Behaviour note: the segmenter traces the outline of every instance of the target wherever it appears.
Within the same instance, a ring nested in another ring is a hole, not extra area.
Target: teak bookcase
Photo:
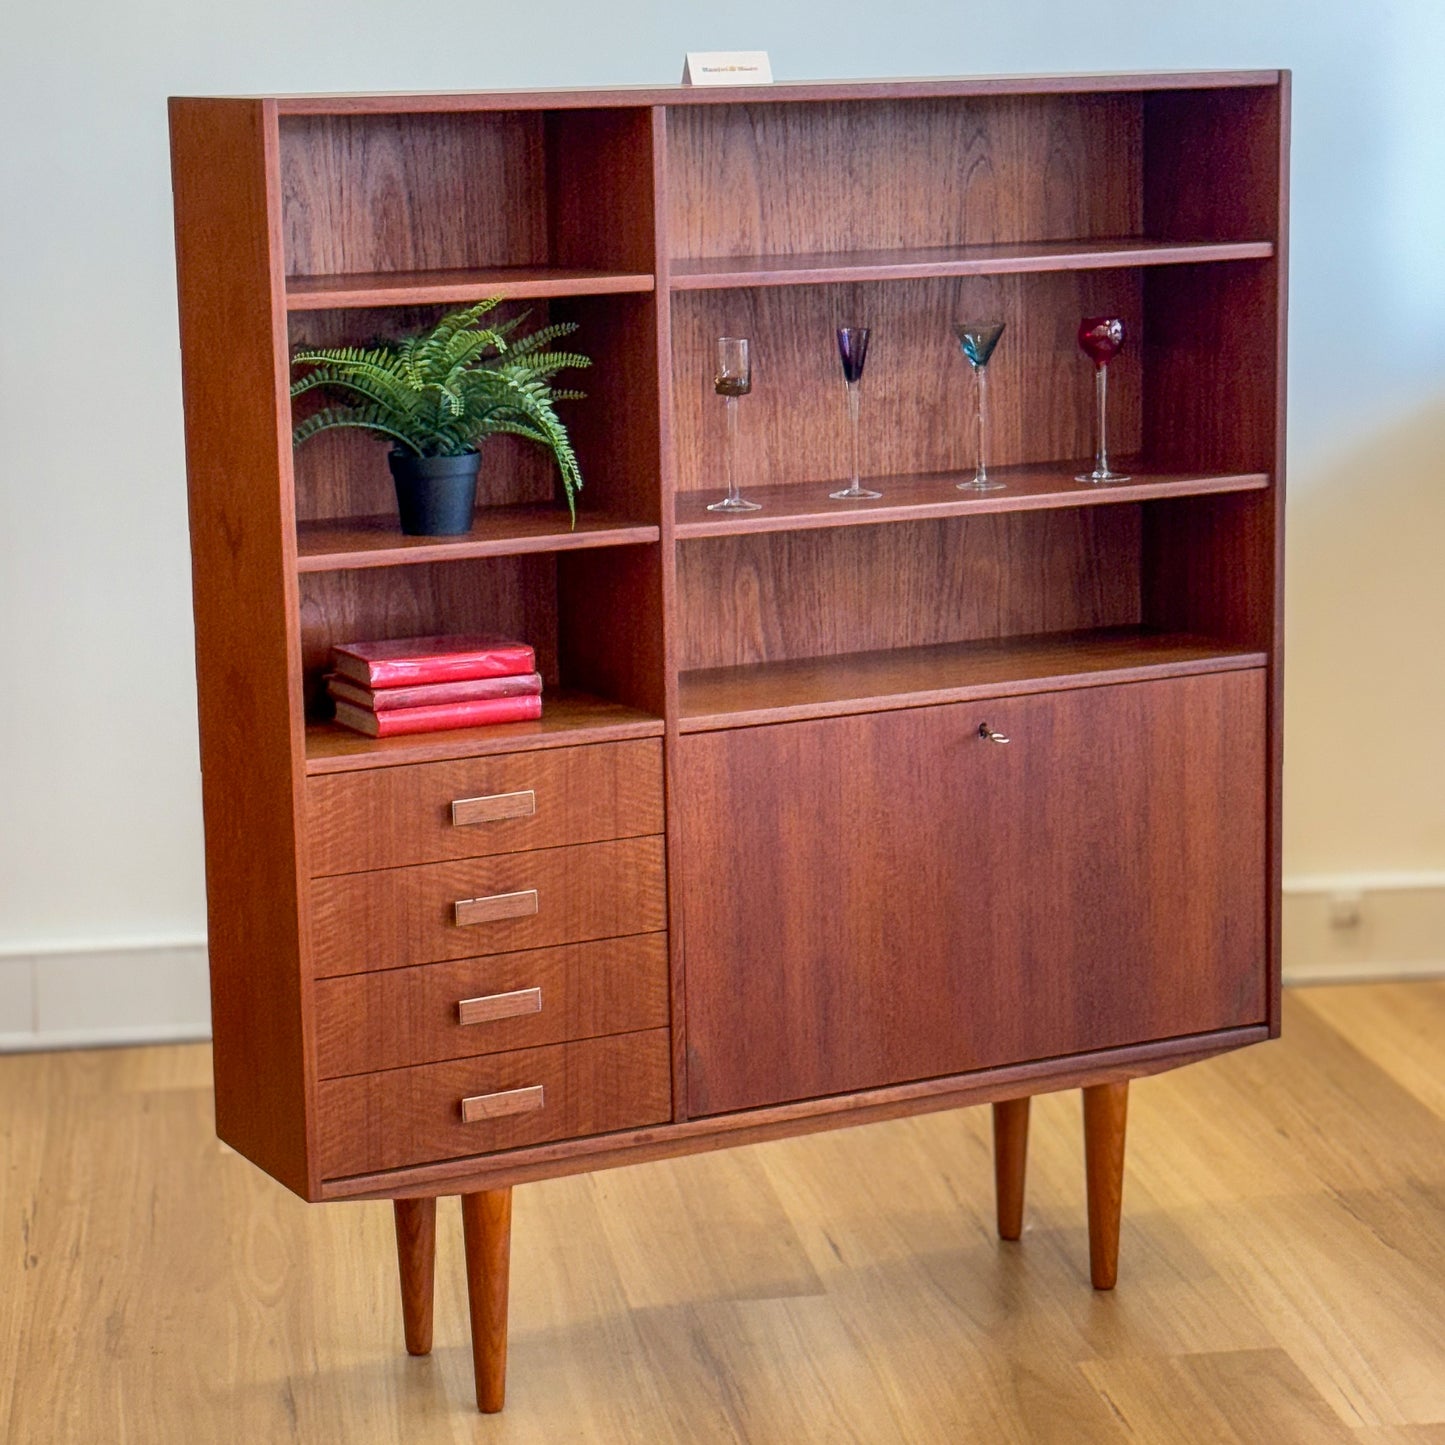
[[[1288,76],[1264,72],[620,91],[174,100],[171,107],[205,805],[218,1130],[230,1144],[307,1200],[394,1198],[408,1349],[429,1349],[436,1195],[462,1195],[480,1406],[503,1403],[510,1188],[514,1183],[966,1103],[994,1104],[1000,1234],[1020,1234],[1029,1095],[1082,1086],[1094,1285],[1115,1281],[1127,1081],[1277,1034],[1281,590]],[[589,398],[566,411],[587,480],[573,530],[544,457],[488,442],[475,527],[456,540],[401,537],[378,443],[333,433],[292,455],[288,356],[296,343],[360,341],[490,294],[581,325]],[[326,721],[321,675],[333,641],[489,630],[533,641],[548,688],[542,721],[376,742]],[[1120,314],[1130,337],[1113,370],[1111,430],[1133,480],[1097,488],[1072,480],[1092,446],[1092,375],[1073,338],[1081,315]],[[719,334],[752,338],[757,382],[743,405],[743,485],[763,511],[714,515],[722,421],[710,374]],[[973,455],[970,381],[948,323],[997,317],[1008,326],[993,363],[993,457],[1009,485],[985,496],[955,490]],[[829,502],[848,457],[834,326],[871,325],[862,457],[882,501]]]

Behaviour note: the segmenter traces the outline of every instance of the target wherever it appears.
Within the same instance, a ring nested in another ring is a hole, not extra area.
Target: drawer
[[[323,1176],[331,1179],[665,1122],[671,1117],[669,1029],[654,1030],[319,1082],[317,1142]]]
[[[666,926],[663,839],[646,837],[315,879],[311,886],[311,929],[313,972],[322,977],[658,931]]]
[[[663,1027],[669,1023],[667,934],[657,933],[319,980],[315,992],[315,1043],[321,1079]]]
[[[637,740],[315,776],[307,780],[307,810],[311,873],[318,876],[662,833],[663,829],[662,757],[658,739]]]

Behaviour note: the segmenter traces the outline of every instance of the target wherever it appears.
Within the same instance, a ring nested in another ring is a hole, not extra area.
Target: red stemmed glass
[[[1095,365],[1097,413],[1097,438],[1094,470],[1089,473],[1077,475],[1075,479],[1080,482],[1095,484],[1128,481],[1129,475],[1112,471],[1108,461],[1106,420],[1108,364],[1121,349],[1125,338],[1124,322],[1118,317],[1095,316],[1082,319],[1078,333],[1078,345]]]

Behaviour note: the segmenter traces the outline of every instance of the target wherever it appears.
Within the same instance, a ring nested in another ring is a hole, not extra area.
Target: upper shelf
[[[1005,483],[1002,489],[986,492],[959,490],[956,484],[972,475],[969,471],[864,478],[865,483],[884,494],[877,500],[838,502],[828,496],[843,480],[740,487],[744,498],[761,503],[761,511],[740,513],[709,512],[706,505],[718,499],[718,491],[680,493],[676,499],[674,535],[680,539],[753,532],[791,531],[918,520],[956,515],[1064,508],[1262,489],[1270,484],[1266,473],[1200,473],[1132,468],[1129,481],[1105,485],[1079,483],[1073,478],[1092,464],[1083,461],[990,468],[990,476]],[[1129,465],[1129,458],[1115,458],[1116,464]]]
[[[293,311],[463,303],[494,296],[519,299],[648,292],[654,289],[653,274],[552,266],[503,266],[499,267],[296,276],[286,278],[287,309]]]
[[[658,526],[598,513],[579,512],[574,528],[565,509],[555,504],[484,506],[476,511],[471,532],[454,537],[402,535],[395,515],[339,518],[300,521],[297,528],[297,566],[299,572],[320,572],[394,566],[481,557],[655,543],[661,534]]]
[[[669,283],[671,290],[698,290],[1037,272],[1057,272],[1211,262],[1266,259],[1275,255],[1274,243],[1268,240],[1232,241],[1178,241],[1133,237],[1100,239],[800,254],[673,258]]]

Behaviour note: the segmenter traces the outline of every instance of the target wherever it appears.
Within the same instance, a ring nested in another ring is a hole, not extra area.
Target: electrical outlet
[[[1328,913],[1330,928],[1338,930],[1351,930],[1359,927],[1362,920],[1363,896],[1361,892],[1352,890],[1333,891],[1329,896]]]

